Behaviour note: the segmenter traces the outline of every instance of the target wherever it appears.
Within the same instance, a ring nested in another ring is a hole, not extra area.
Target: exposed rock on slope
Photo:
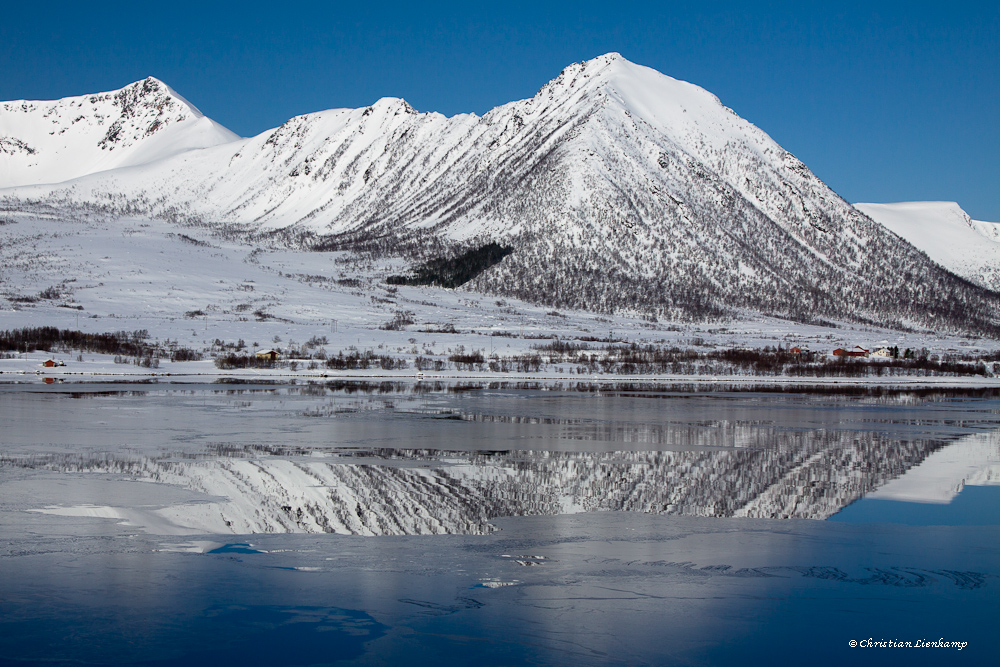
[[[114,168],[144,164],[194,148],[201,148],[235,140],[238,136],[205,116],[161,81],[150,77],[116,91],[49,101],[17,101],[0,103],[0,188],[41,183],[55,183]]]

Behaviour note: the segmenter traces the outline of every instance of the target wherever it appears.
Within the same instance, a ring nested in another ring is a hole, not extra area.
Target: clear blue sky
[[[363,106],[383,96],[403,97],[420,111],[483,113],[493,106],[530,96],[568,64],[611,51],[712,91],[736,112],[762,128],[849,201],[956,200],[975,218],[1000,222],[1000,3],[771,2],[767,3],[587,1],[559,2],[331,2],[208,3],[173,0],[159,3],[8,3],[0,17],[0,99],[46,99],[114,89],[151,74],[162,79],[211,117],[245,137],[279,125],[291,116],[327,108]]]

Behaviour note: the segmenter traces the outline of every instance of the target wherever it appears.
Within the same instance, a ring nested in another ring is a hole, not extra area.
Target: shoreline
[[[666,387],[691,384],[716,386],[857,387],[903,389],[942,388],[971,389],[1000,388],[1000,377],[961,376],[829,377],[807,377],[783,375],[709,375],[570,374],[546,372],[526,373],[463,372],[361,371],[293,370],[278,369],[272,371],[259,369],[219,370],[184,369],[129,372],[108,369],[104,364],[94,364],[94,369],[80,370],[87,362],[78,362],[71,367],[38,368],[33,359],[31,368],[24,367],[25,360],[0,360],[0,384],[36,384],[103,382],[110,383],[207,384],[237,381],[247,382],[266,381],[285,383],[304,381],[312,383],[334,381],[394,381],[410,383],[443,382],[449,383],[472,382],[533,382],[541,384],[632,384],[657,385]],[[19,361],[21,368],[3,368],[13,361]],[[180,362],[184,365],[202,364],[206,362]]]

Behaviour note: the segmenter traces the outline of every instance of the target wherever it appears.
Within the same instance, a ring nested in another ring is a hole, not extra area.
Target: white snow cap
[[[159,79],[149,77],[113,91],[46,101],[20,100],[0,103],[0,188],[45,183],[56,183],[109,169],[144,164],[193,149],[217,145],[238,139],[237,135],[203,115],[201,111]]]

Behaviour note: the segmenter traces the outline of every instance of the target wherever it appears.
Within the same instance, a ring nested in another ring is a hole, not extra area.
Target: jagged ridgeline
[[[504,246],[492,242],[478,248],[472,249],[452,258],[438,258],[430,260],[413,270],[413,274],[409,276],[397,275],[389,276],[385,281],[392,285],[431,285],[449,288],[456,288],[470,281],[487,269],[497,264],[513,252],[513,248]]]

